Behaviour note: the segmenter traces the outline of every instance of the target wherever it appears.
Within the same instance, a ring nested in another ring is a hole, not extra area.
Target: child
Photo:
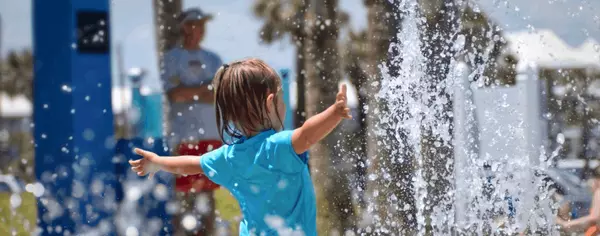
[[[239,202],[244,218],[240,224],[240,235],[273,235],[297,232],[306,235],[316,235],[316,201],[312,182],[307,165],[307,150],[327,135],[345,118],[351,118],[346,101],[346,88],[343,84],[336,98],[336,103],[321,113],[307,120],[303,126],[292,131],[281,131],[286,108],[282,100],[281,80],[275,71],[259,59],[248,59],[225,65],[218,70],[214,81],[217,128],[223,141],[228,144],[201,156],[162,157],[150,152],[139,149],[134,151],[144,158],[130,162],[133,171],[141,176],[161,170],[177,174],[190,175],[202,173],[216,183],[227,188]],[[225,140],[224,135],[229,136],[231,140]]]
[[[573,220],[566,221],[560,218],[556,218],[556,223],[565,231],[568,233],[585,232],[585,236],[593,236],[600,235],[600,171],[600,165],[594,169],[593,173],[593,177],[591,180],[592,200],[589,215],[584,216]]]

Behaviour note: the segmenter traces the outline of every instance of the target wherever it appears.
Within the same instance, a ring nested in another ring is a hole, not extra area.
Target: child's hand
[[[142,157],[142,159],[134,160],[130,160],[129,162],[131,166],[132,171],[136,172],[138,176],[144,176],[148,174],[150,179],[152,179],[153,175],[161,169],[154,162],[159,156],[154,153],[137,148],[133,151]]]
[[[337,113],[340,117],[348,119],[351,119],[352,117],[350,114],[350,110],[347,106],[347,100],[346,91],[347,89],[345,84],[342,84],[341,88],[337,95],[336,96],[336,101],[335,105]]]

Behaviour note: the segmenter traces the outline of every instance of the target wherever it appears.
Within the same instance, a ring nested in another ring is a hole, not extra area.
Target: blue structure
[[[34,128],[36,176],[45,189],[44,194],[38,198],[38,225],[42,231],[40,235],[78,235],[84,233],[103,235],[117,235],[114,215],[121,208],[120,204],[125,192],[122,184],[129,170],[126,160],[136,158],[131,151],[135,145],[164,155],[167,149],[160,138],[150,144],[139,138],[131,140],[115,140],[111,99],[111,80],[109,0],[65,0],[59,1],[33,0],[33,40],[35,57],[34,82]],[[158,200],[153,196],[141,196],[136,210],[148,219],[160,218],[164,225],[157,234],[164,235],[170,233],[170,218],[166,211],[165,199]],[[163,184],[168,190],[165,198],[170,199],[173,189],[170,183],[172,176],[161,174],[155,183]]]
[[[138,73],[136,74],[130,74],[130,78],[132,82],[132,109],[136,111],[139,116],[133,123],[133,135],[136,137],[147,137],[158,138],[163,136],[163,98],[162,94],[158,93],[143,95],[140,89],[141,89],[143,83],[144,73]]]
[[[286,117],[284,121],[284,129],[288,130],[296,128],[294,126],[294,116],[292,111],[290,93],[291,85],[290,74],[290,70],[288,69],[281,69],[280,72],[281,77],[282,81],[282,85],[284,94],[284,101],[286,105]]]
[[[33,40],[35,57],[34,82],[34,129],[36,172],[37,179],[44,185],[45,191],[38,201],[39,226],[42,230],[42,235],[63,235],[68,232],[72,234],[95,230],[112,230],[112,221],[104,221],[112,215],[115,208],[115,190],[114,165],[111,161],[114,153],[114,133],[111,103],[111,71],[109,35],[109,0],[67,0],[59,1],[33,0]],[[105,235],[110,233],[99,233]]]
[[[132,108],[137,110],[141,115],[137,121],[134,125],[134,132],[135,136],[140,137],[151,137],[153,138],[162,137],[163,132],[162,115],[162,98],[163,100],[162,94],[157,94],[141,95],[139,88],[133,88],[132,95]]]

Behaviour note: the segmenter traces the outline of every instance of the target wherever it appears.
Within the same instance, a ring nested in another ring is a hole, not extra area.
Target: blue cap
[[[203,20],[211,20],[213,16],[202,11],[201,9],[197,8],[190,8],[181,13],[178,20],[179,20],[179,24],[182,25],[186,22],[190,21]]]

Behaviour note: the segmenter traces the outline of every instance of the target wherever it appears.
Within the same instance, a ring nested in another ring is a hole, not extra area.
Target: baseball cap
[[[181,13],[179,17],[179,22],[180,26],[184,24],[185,22],[199,20],[211,20],[213,16],[204,12],[199,8],[190,8]]]

